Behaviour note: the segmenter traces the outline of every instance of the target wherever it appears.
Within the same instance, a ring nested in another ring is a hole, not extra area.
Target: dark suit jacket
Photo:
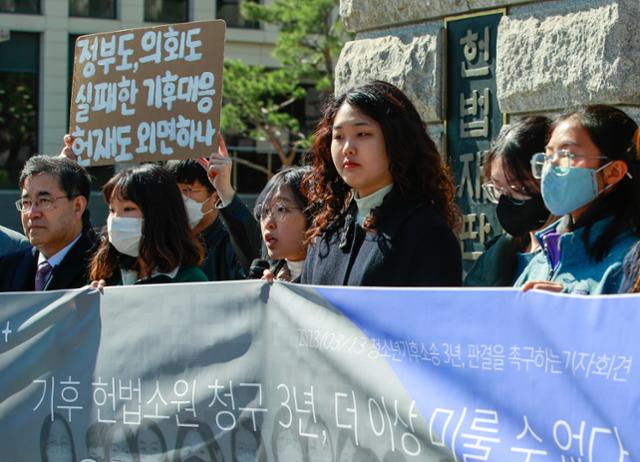
[[[88,263],[97,244],[83,233],[77,242],[73,245],[60,264],[53,268],[52,274],[44,290],[51,290],[75,288],[82,287],[88,283]],[[31,247],[0,258],[0,292],[17,291],[33,291],[39,253],[35,247]]]

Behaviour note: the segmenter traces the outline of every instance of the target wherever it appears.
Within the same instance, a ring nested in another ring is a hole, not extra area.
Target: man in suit
[[[0,258],[0,291],[23,291],[64,289],[81,287],[88,283],[87,274],[88,261],[91,257],[96,243],[95,235],[91,229],[87,206],[90,192],[90,178],[86,170],[69,159],[61,157],[35,156],[27,161],[20,175],[19,184],[21,198],[15,204],[20,213],[24,231],[32,247]]]

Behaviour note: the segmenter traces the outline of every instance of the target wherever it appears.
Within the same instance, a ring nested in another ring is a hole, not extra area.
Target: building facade
[[[217,19],[224,19],[227,24],[225,58],[238,59],[250,65],[260,65],[270,68],[278,67],[278,63],[271,55],[278,31],[267,25],[246,22],[239,14],[239,0],[0,0],[0,217],[0,224],[20,230],[19,215],[12,204],[17,198],[17,176],[25,160],[35,153],[56,154],[60,152],[63,136],[68,131],[69,108],[75,39],[81,35],[168,23]],[[107,211],[98,191],[91,203],[98,225]],[[111,168],[92,169],[97,187],[113,173]],[[248,141],[254,151],[256,146]]]

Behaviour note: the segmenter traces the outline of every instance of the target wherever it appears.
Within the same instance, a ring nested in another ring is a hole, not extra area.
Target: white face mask
[[[196,201],[195,200],[183,195],[183,199],[189,222],[190,228],[195,228],[202,219],[205,214],[214,211],[210,210],[206,212],[202,212],[202,207],[210,198],[201,203]]]
[[[120,253],[134,257],[139,257],[139,252],[140,243],[142,236],[142,231],[143,219],[139,217],[120,217],[109,215],[107,222],[108,237],[109,241],[116,249]]]

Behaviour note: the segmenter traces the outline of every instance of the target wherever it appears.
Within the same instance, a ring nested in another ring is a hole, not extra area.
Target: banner
[[[103,294],[91,289],[52,292],[0,294],[0,460],[7,461],[381,461],[532,461],[618,462],[640,460],[639,374],[634,360],[640,352],[636,331],[639,324],[638,296],[585,297],[510,290],[336,288],[248,281],[106,288]]]
[[[75,138],[72,149],[78,157],[78,163],[84,166],[104,165],[113,163],[153,161],[196,157],[208,154],[217,147],[216,134],[219,128],[221,100],[225,22],[218,20],[156,26],[81,36],[76,40],[75,48],[69,131]]]

